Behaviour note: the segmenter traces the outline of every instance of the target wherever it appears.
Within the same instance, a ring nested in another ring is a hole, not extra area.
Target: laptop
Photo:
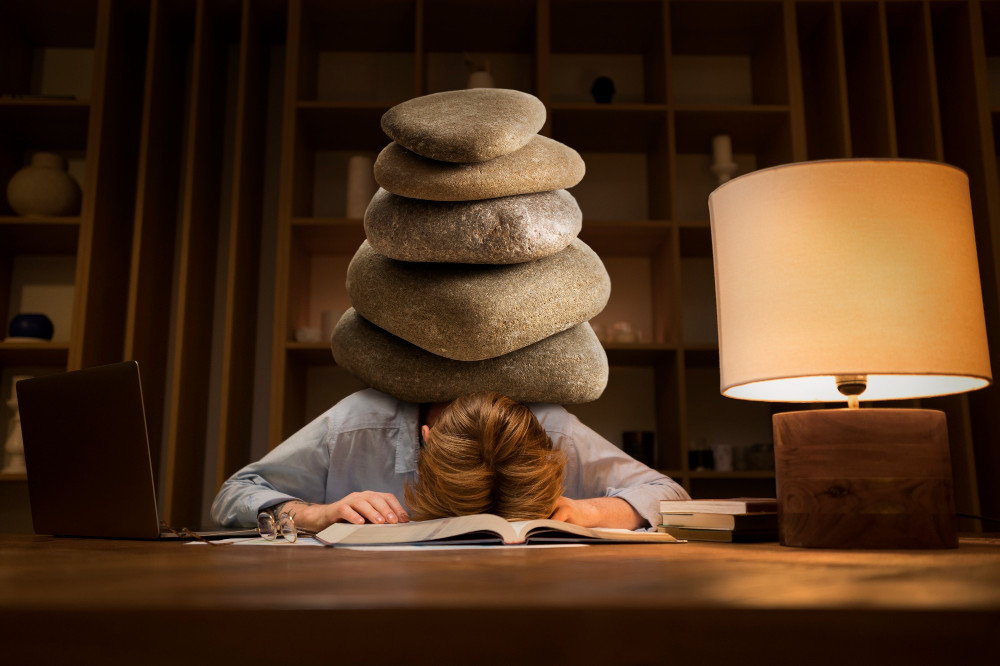
[[[35,533],[63,536],[132,538],[137,539],[186,538],[160,526],[138,364],[134,360],[54,375],[22,380],[16,384],[23,439],[33,526]],[[218,529],[195,531],[202,538],[256,536],[256,529]]]

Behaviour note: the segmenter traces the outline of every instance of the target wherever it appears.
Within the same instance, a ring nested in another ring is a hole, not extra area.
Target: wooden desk
[[[88,663],[99,656],[102,662],[136,663],[268,660],[280,657],[279,646],[295,645],[296,660],[318,655],[330,663],[714,663],[737,658],[739,663],[852,664],[976,664],[1000,652],[1000,540],[964,539],[958,551],[870,552],[811,551],[764,544],[611,545],[573,548],[499,548],[461,551],[367,552],[305,547],[259,547],[5,536],[0,538],[0,617],[4,663]]]

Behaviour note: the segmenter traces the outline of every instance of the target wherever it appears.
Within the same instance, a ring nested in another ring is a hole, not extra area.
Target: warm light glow
[[[986,387],[991,382],[984,378],[956,376],[897,375],[869,375],[867,389],[859,396],[861,401],[917,398],[962,393]],[[764,380],[731,387],[722,393],[728,397],[740,399],[785,402],[816,402],[845,403],[848,399],[839,392],[833,375]]]
[[[868,386],[861,401],[932,396],[963,392],[987,386],[991,377],[967,175],[953,166],[914,160],[856,159],[798,163],[752,172],[718,187],[710,197],[720,348],[721,391],[732,398],[793,402],[845,402],[832,377],[838,375],[868,375]]]

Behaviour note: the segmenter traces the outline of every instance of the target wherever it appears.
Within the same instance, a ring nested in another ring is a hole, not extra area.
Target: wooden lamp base
[[[783,545],[820,548],[925,549],[957,547],[952,480],[945,415],[941,411],[917,409],[837,409],[782,413],[773,415],[780,540]]]

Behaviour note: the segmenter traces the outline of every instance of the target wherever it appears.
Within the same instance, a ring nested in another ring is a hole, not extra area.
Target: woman
[[[560,406],[544,404],[521,405],[498,393],[472,393],[445,404],[420,405],[404,402],[370,388],[347,397],[259,460],[239,471],[223,484],[212,506],[212,519],[223,525],[254,525],[259,511],[288,512],[301,529],[320,530],[335,522],[390,523],[476,513],[494,513],[512,521],[548,517],[582,525],[634,529],[657,525],[660,499],[688,499],[687,493],[677,483],[634,460],[595,433]]]

